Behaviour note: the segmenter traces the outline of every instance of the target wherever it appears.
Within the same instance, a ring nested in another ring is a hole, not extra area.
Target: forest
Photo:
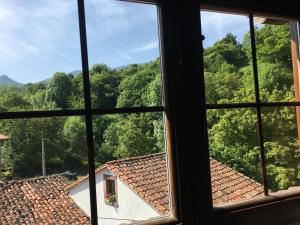
[[[85,136],[85,118],[78,116],[67,117],[0,120],[0,133],[10,137],[9,141],[0,142],[0,180],[38,176],[42,174],[41,151],[41,140],[44,139],[47,175],[68,170],[81,175],[87,173],[87,160]],[[238,42],[235,35],[229,33],[223,38],[204,50],[204,67],[206,102],[210,104],[255,102],[255,98],[250,38],[249,32],[244,35],[242,43]],[[110,160],[165,151],[163,117],[162,113],[137,113],[135,114],[101,115],[93,117],[95,155],[96,167]],[[257,132],[257,116],[254,108],[243,108],[241,109],[219,109],[207,110],[207,115],[210,153],[211,157],[262,183],[260,156]],[[130,65],[120,69],[113,69],[103,64],[93,65],[90,70],[92,108],[130,107],[135,106],[157,106],[162,104],[160,60],[158,58],[148,63]],[[264,144],[266,152],[268,187],[272,192],[300,184],[300,170],[295,107],[264,107],[262,112]],[[262,102],[280,102],[294,101],[293,74],[291,60],[289,25],[264,25],[256,29],[256,41],[260,96]],[[48,83],[32,83],[21,86],[0,86],[0,112],[64,109],[84,109],[82,76],[56,72]]]

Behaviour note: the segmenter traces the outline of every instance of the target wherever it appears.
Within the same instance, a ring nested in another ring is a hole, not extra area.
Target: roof
[[[10,138],[2,134],[0,134],[0,141],[7,140]]]
[[[210,160],[211,172],[212,194],[214,205],[218,205],[231,202],[235,202],[261,196],[264,194],[263,187],[261,184],[240,173],[225,165],[213,159]]]
[[[66,188],[69,181],[62,175],[54,175],[50,176],[4,182],[0,182],[0,224],[6,225],[11,224],[42,224],[76,224],[81,225],[90,224],[88,217],[83,213],[68,195]]]
[[[99,173],[105,169],[109,169],[134,191],[153,207],[162,214],[167,214],[169,210],[168,183],[167,175],[166,158],[165,153],[158,153],[160,154],[155,154],[112,161],[108,162],[104,165],[96,170],[96,173]],[[212,192],[214,205],[216,205],[243,200],[249,199],[254,197],[263,196],[263,186],[259,183],[225,165],[211,158],[210,158],[211,167]],[[85,180],[89,177],[85,176],[68,187],[72,188]]]
[[[162,214],[168,214],[169,210],[168,184],[167,180],[166,157],[164,153],[160,154],[156,154],[139,157],[137,157],[121,160],[111,161],[106,164],[109,169],[123,181],[132,189],[137,193],[147,202],[153,207],[158,210]]]

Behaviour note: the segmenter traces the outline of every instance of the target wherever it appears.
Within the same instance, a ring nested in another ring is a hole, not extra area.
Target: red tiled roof
[[[113,161],[106,163],[108,169],[109,169],[123,181],[133,190],[138,194],[147,202],[162,214],[168,214],[169,210],[168,185],[167,178],[167,174],[165,154],[154,154],[145,156]]]
[[[0,134],[0,141],[7,140],[10,138],[2,134]]]
[[[168,184],[165,153],[158,153],[160,154],[155,154],[112,161],[108,162],[104,165],[96,170],[96,174],[105,169],[109,169],[134,191],[153,207],[162,214],[167,214],[169,210]],[[223,164],[213,159],[210,159],[211,167],[212,192],[214,205],[217,205],[232,202],[244,200],[260,196],[263,196],[263,186],[255,181]],[[68,188],[70,188],[75,186],[88,178],[87,176],[77,181]]]
[[[230,202],[235,202],[250,199],[256,197],[263,196],[263,186],[259,183],[242,174],[219,162],[213,159],[210,160],[211,174],[212,190],[212,194],[214,205],[218,205]]]
[[[68,181],[66,178],[61,175],[52,175],[54,176],[49,176],[29,179],[4,182],[0,182],[0,224],[6,225],[17,224],[29,224],[34,225],[38,224],[42,225],[51,224],[76,224],[85,225],[90,224],[88,217],[83,213],[68,195],[66,188]]]

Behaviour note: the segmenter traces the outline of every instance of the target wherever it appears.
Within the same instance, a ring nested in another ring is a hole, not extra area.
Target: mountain
[[[126,68],[132,65],[137,65],[139,66],[145,63],[133,63],[135,64],[131,64],[120,66],[113,68],[113,69],[117,70],[121,70]]]
[[[68,74],[75,76],[79,75],[83,72],[80,70],[75,70],[69,73]]]
[[[67,75],[71,75],[76,76],[80,75],[82,72],[81,70],[76,70],[72,71],[68,73],[67,74]],[[48,78],[44,80],[37,82],[38,83],[42,83],[46,85],[48,85],[48,84],[52,78],[51,76],[50,78]]]
[[[5,85],[16,85],[18,86],[23,85],[23,84],[16,81],[10,78],[6,75],[4,74],[5,75],[0,75],[0,84]]]

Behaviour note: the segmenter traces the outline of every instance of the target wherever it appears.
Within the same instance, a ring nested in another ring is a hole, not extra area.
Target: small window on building
[[[104,175],[104,199],[107,204],[116,205],[117,203],[117,199],[116,184],[116,180],[114,176]]]

